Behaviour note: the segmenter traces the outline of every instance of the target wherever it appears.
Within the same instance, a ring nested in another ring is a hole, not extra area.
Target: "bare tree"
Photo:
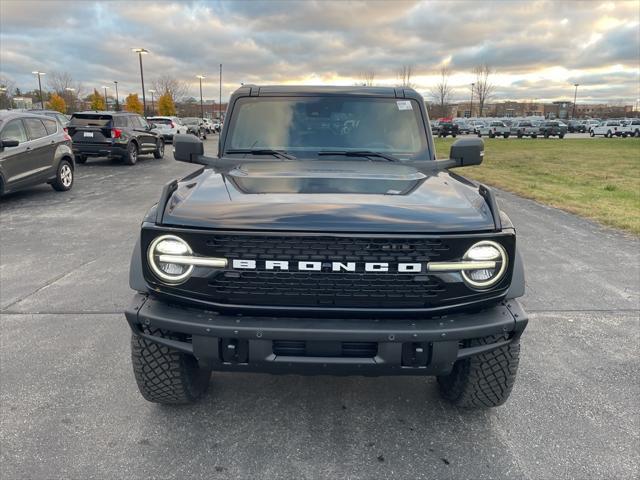
[[[189,92],[189,87],[187,83],[179,80],[169,75],[163,75],[153,82],[154,89],[161,95],[167,92],[170,94],[174,103],[179,103]]]
[[[77,106],[77,99],[79,99],[83,93],[83,86],[81,82],[76,82],[70,73],[61,71],[51,71],[46,78],[47,85],[52,91],[56,93],[64,99],[70,112],[75,111]]]
[[[483,114],[483,110],[487,101],[492,98],[496,87],[491,82],[491,75],[494,73],[492,69],[488,64],[484,63],[474,67],[473,72],[475,75],[475,93],[478,99],[479,105],[479,113],[481,117]]]
[[[404,65],[398,70],[397,74],[398,80],[401,86],[411,88],[412,86],[411,79],[413,71],[413,65]]]
[[[15,91],[15,82],[9,78],[5,76],[0,76],[0,108],[4,109],[8,108],[12,108],[13,103],[12,100]]]
[[[450,75],[450,69],[445,65],[440,68],[440,78],[437,84],[431,88],[429,94],[433,101],[432,103],[435,111],[434,116],[439,117],[447,117],[449,114],[449,103],[453,88],[448,83]]]
[[[373,86],[374,84],[375,75],[375,71],[371,70],[367,71],[364,71],[360,73],[360,77],[362,85],[365,86]]]

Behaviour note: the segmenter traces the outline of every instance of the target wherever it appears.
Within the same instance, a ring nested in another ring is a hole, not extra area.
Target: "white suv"
[[[187,133],[187,128],[183,125],[178,117],[172,116],[156,116],[147,118],[147,122],[154,125],[153,131],[159,134],[164,138],[165,142],[173,142],[173,138],[175,134],[182,134]]]

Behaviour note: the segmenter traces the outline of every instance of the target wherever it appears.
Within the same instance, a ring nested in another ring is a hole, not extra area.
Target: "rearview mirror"
[[[450,149],[450,159],[457,161],[459,167],[468,166],[479,165],[482,163],[484,155],[484,143],[482,139],[476,138],[472,138],[468,139],[460,139],[453,143]]]
[[[204,147],[202,141],[193,135],[181,134],[176,134],[173,139],[174,151],[174,156],[175,160],[189,163],[208,164],[205,160],[201,158],[204,154]]]
[[[19,141],[16,139],[6,139],[1,141],[1,146],[3,149],[6,148],[16,147],[19,145]]]

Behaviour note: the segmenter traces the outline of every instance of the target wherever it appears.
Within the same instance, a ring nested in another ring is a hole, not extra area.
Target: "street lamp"
[[[576,83],[574,85],[575,88],[574,95],[573,109],[572,118],[575,118],[576,107],[577,89],[579,85],[580,84]]]
[[[70,100],[68,107],[67,105],[67,109],[68,113],[71,109],[71,111],[76,108],[75,107],[74,93],[76,89],[71,87],[65,87],[65,92],[68,92],[70,97],[71,102]],[[73,108],[72,106],[71,104],[73,104]]]
[[[44,110],[44,106],[43,99],[41,84],[41,76],[46,75],[46,72],[34,71],[31,73],[38,76],[38,80],[40,97],[41,108]]]
[[[220,64],[219,67],[219,72],[220,70],[219,77],[219,117],[218,121],[222,123],[222,110],[221,95],[222,75],[222,64]]]
[[[470,109],[470,117],[473,117],[473,96],[475,85],[475,83],[471,83],[471,90]]]
[[[204,118],[204,112],[203,101],[202,84],[202,80],[207,77],[203,76],[205,75],[198,75],[195,77],[199,79],[200,91],[201,114],[201,118],[205,119]]]
[[[111,87],[105,86],[103,84],[102,88],[104,89],[105,107],[105,111],[108,111],[108,106],[107,93],[107,89]]]
[[[120,110],[119,106],[118,91],[118,81],[114,81],[116,93],[116,108],[115,106],[116,111],[118,111]]]
[[[148,89],[149,93],[151,93],[152,97],[152,115],[155,115],[155,110],[154,95],[156,92],[156,90],[154,89]]]
[[[142,59],[142,55],[145,55],[149,53],[149,51],[143,48],[134,48],[130,49],[135,53],[138,53],[139,57],[139,61],[141,78],[142,89],[143,101],[143,107],[145,118],[146,116],[146,102],[144,82],[143,69]]]

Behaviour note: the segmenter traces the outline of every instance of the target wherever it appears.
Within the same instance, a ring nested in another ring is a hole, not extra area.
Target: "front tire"
[[[77,155],[76,154],[75,159],[76,164],[85,164],[87,161],[87,156],[85,155]]]
[[[595,137],[595,133],[592,131],[589,132],[590,137]]]
[[[516,341],[494,350],[465,359],[456,362],[450,374],[438,377],[439,386],[442,397],[459,407],[466,408],[482,408],[495,407],[503,404],[508,398],[512,390],[516,378],[519,361],[520,343]],[[505,337],[498,335],[469,340],[469,347],[490,344],[504,339]]]
[[[51,184],[53,189],[57,191],[67,191],[71,189],[73,185],[74,179],[74,174],[73,167],[70,161],[63,159],[58,166],[55,179]]]
[[[153,154],[155,159],[162,159],[164,155],[164,151],[165,147],[164,142],[163,140],[158,140],[158,144],[156,149]]]
[[[132,333],[131,344],[131,352],[134,375],[140,392],[145,399],[150,402],[164,404],[186,404],[193,403],[205,393],[209,384],[211,370],[199,367],[197,360],[192,356],[149,341]],[[178,340],[174,335],[159,329],[144,331],[152,335]]]

